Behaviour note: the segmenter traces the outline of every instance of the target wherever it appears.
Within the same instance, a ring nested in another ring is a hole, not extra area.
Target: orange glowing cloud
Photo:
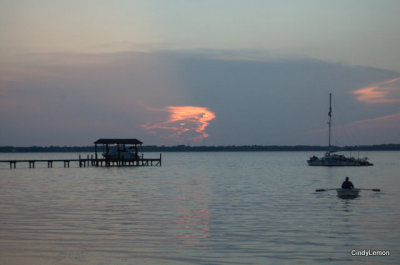
[[[164,111],[170,113],[166,121],[155,123],[150,123],[142,124],[141,127],[145,129],[150,131],[150,133],[156,134],[162,131],[168,131],[172,132],[168,134],[167,138],[196,141],[200,141],[205,138],[209,136],[205,131],[206,127],[208,126],[210,121],[216,117],[214,113],[205,107],[191,106],[169,106],[163,109],[156,109],[159,111]]]
[[[360,101],[372,104],[379,103],[391,103],[400,102],[400,78],[396,78],[391,80],[380,82],[370,86],[353,91],[352,94],[356,95],[357,100]]]

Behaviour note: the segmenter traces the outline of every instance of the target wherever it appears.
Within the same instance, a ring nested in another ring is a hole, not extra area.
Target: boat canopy
[[[116,139],[104,138],[100,138],[102,139],[98,139],[94,144],[108,144],[106,145],[119,144],[136,145],[140,145],[144,144],[140,141],[136,139]]]

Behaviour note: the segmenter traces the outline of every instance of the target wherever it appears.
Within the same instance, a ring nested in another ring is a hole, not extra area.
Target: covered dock
[[[102,153],[105,159],[114,160],[134,160],[138,158],[138,150],[137,146],[142,144],[142,142],[136,139],[109,139],[101,138],[94,142],[95,146],[95,158],[98,159],[98,145],[102,145]],[[110,146],[113,147],[110,150]]]
[[[156,158],[144,158],[143,154],[139,155],[138,146],[143,144],[142,142],[136,139],[110,139],[101,138],[94,142],[95,148],[95,154],[90,156],[88,154],[87,158],[83,158],[79,154],[79,158],[71,159],[55,159],[57,158],[49,159],[31,159],[17,160],[13,159],[7,160],[0,160],[0,163],[8,163],[10,168],[16,168],[18,164],[25,164],[29,166],[29,168],[34,168],[38,164],[47,164],[47,168],[52,168],[54,163],[61,163],[66,168],[70,167],[70,164],[75,164],[80,166],[78,167],[126,167],[149,166],[161,166],[161,161],[162,157],[161,154]],[[101,151],[99,149],[101,145]]]
[[[120,139],[112,138],[101,138],[94,142],[95,148],[95,156],[96,166],[103,166],[103,162],[107,166],[147,166],[155,164],[156,165],[161,166],[161,153],[159,158],[144,158],[142,153],[141,157],[138,152],[138,146],[141,146],[143,143],[137,139],[131,138],[127,139],[127,138]],[[101,152],[102,158],[99,157],[99,145],[101,145]]]

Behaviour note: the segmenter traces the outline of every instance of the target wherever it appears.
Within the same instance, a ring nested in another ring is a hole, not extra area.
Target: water
[[[9,170],[7,163],[0,167],[0,265],[41,264],[212,264],[398,264],[400,260],[400,178],[400,152],[372,152],[368,154],[375,166],[358,168],[339,168],[307,167],[305,159],[315,153],[293,152],[235,152],[231,153],[163,153],[163,167],[119,168],[63,168],[62,164],[49,169],[45,163],[41,168],[29,169],[17,164],[17,169]],[[315,192],[318,188],[337,188],[347,175],[357,188],[381,188],[381,192],[363,191],[357,199],[347,200],[337,198],[335,191]],[[0,159],[15,158],[77,158],[78,154],[49,154],[1,154]],[[351,256],[351,250],[390,250],[390,256]],[[159,154],[146,154],[155,157]]]

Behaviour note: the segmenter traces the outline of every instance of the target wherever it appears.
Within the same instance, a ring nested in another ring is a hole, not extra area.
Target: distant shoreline
[[[322,152],[327,150],[327,146],[313,146],[303,145],[291,146],[263,145],[223,146],[189,146],[185,145],[167,146],[144,145],[139,147],[139,152],[229,152],[274,151],[320,151]],[[24,147],[4,146],[0,146],[0,153],[16,153],[49,152],[94,152],[94,146],[36,146]],[[400,144],[384,144],[380,145],[371,145],[355,146],[333,147],[334,150],[339,151],[400,151]]]

